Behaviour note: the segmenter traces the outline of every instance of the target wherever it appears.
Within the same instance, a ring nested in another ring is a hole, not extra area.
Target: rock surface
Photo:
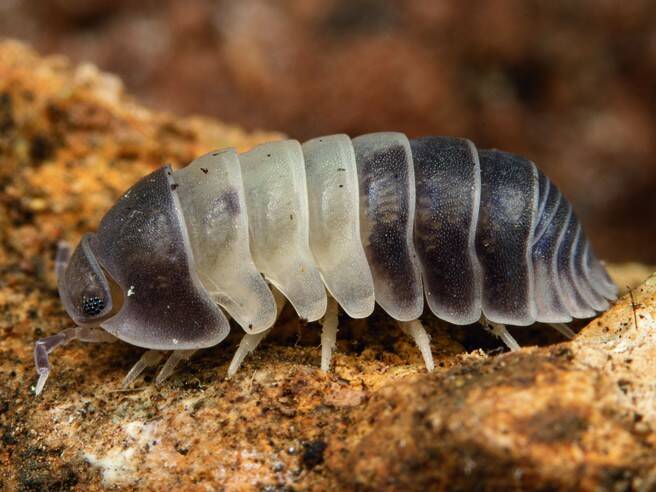
[[[0,468],[0,487],[9,490],[98,490],[112,488],[150,490],[469,490],[653,490],[656,486],[656,364],[656,276],[631,291],[606,313],[588,324],[572,342],[561,343],[556,333],[545,327],[514,330],[525,349],[505,354],[497,342],[476,326],[456,328],[427,317],[438,370],[426,375],[414,346],[382,315],[360,323],[343,321],[333,373],[319,371],[318,326],[300,324],[287,308],[278,327],[233,380],[224,379],[239,333],[219,346],[198,354],[161,387],[154,386],[152,371],[131,391],[120,390],[121,379],[140,355],[140,350],[121,343],[107,345],[75,344],[52,353],[53,373],[41,397],[34,397],[33,341],[71,325],[58,300],[53,272],[54,252],[58,239],[77,240],[82,233],[93,229],[106,209],[133,181],[165,161],[180,166],[213,147],[236,146],[242,150],[277,134],[246,134],[235,128],[202,118],[181,118],[148,111],[125,96],[117,79],[88,66],[72,67],[62,58],[41,58],[19,43],[0,43]],[[627,279],[618,283],[633,285],[642,270],[613,269]]]

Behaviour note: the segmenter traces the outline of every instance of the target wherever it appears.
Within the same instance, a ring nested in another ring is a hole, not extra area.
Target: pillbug
[[[569,203],[552,183],[526,158],[496,150],[478,150],[470,140],[446,137],[427,137],[410,140],[402,133],[384,132],[350,138],[342,134],[317,138],[301,144],[294,140],[266,143],[240,155],[232,148],[203,155],[175,173],[168,165],[139,180],[107,211],[95,233],[84,235],[74,252],[62,245],[55,260],[59,291],[64,307],[77,326],[36,342],[35,360],[39,378],[35,393],[41,392],[49,373],[48,352],[69,340],[112,341],[117,339],[148,349],[127,375],[124,384],[132,383],[144,369],[161,361],[165,351],[173,351],[158,374],[157,383],[167,378],[179,363],[197,350],[219,344],[229,333],[228,315],[246,331],[227,372],[231,376],[272,327],[284,302],[289,301],[300,318],[322,323],[321,368],[328,371],[336,337],[338,306],[352,318],[366,318],[377,304],[415,340],[428,370],[434,369],[428,336],[419,320],[426,304],[435,317],[460,325],[480,322],[513,349],[519,347],[504,325],[526,326],[538,322],[551,324],[567,336],[573,334],[565,323],[606,310],[618,291],[595,256]]]

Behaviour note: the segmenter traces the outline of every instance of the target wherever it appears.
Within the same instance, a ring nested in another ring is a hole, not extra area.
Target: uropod
[[[161,382],[197,350],[219,344],[229,333],[228,315],[246,332],[227,371],[230,376],[272,328],[285,301],[290,303],[300,318],[322,324],[321,368],[328,371],[337,333],[339,308],[352,318],[368,318],[377,303],[416,342],[428,370],[434,369],[429,338],[420,320],[426,303],[436,317],[459,326],[479,322],[514,350],[519,347],[505,327],[546,323],[571,336],[567,323],[606,310],[618,291],[595,255],[568,201],[528,158],[497,150],[480,150],[468,139],[445,137],[407,138],[403,133],[383,132],[351,138],[342,134],[315,138],[302,144],[294,140],[269,142],[239,155],[233,148],[205,154],[176,172],[166,165],[141,179],[125,193],[103,217],[96,232],[84,235],[75,250],[61,244],[55,261],[60,299],[76,326],[36,342],[35,361],[39,377],[35,392],[40,394],[50,371],[48,352],[74,339],[95,342],[120,340],[148,349],[124,379],[127,386],[146,368],[157,364],[170,352],[155,381]]]

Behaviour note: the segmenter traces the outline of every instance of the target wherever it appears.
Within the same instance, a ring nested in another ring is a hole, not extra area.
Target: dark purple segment
[[[111,208],[102,220],[97,233],[92,240],[92,248],[101,264],[124,291],[124,303],[119,313],[102,324],[106,330],[129,343],[151,349],[174,350],[202,348],[218,344],[227,334],[229,329],[227,320],[219,308],[210,298],[193,271],[193,262],[186,232],[169,166],[156,171],[140,180]]]
[[[423,312],[423,291],[412,238],[414,215],[414,173],[408,139],[401,134],[383,133],[366,135],[353,139],[359,181],[361,216],[361,230],[364,234],[363,244],[374,282],[376,300],[394,319],[405,320],[416,319]]]
[[[535,166],[525,158],[496,150],[480,150],[479,155],[481,170],[481,194],[479,216],[476,234],[476,250],[483,272],[482,306],[484,315],[492,321],[514,325],[528,325],[534,322],[534,306],[530,250],[533,242],[534,220],[537,206],[538,178]]]
[[[475,147],[469,140],[445,137],[425,137],[410,141],[415,172],[416,192],[415,231],[415,246],[421,265],[427,301],[433,313],[440,318],[455,324],[469,324],[479,321],[481,314],[481,283],[480,268],[473,248],[476,223],[478,218],[480,191],[480,169]]]
[[[561,200],[561,195],[559,191],[541,171],[537,170],[538,174],[539,188],[538,198],[539,206],[536,218],[536,224],[533,242],[535,244],[539,241],[546,230],[551,224],[556,213]]]
[[[576,284],[574,266],[573,250],[579,226],[579,222],[569,204],[568,203],[569,216],[563,225],[564,231],[559,247],[557,265],[558,277],[562,291],[564,295],[564,300],[572,316],[576,318],[584,318],[594,316],[595,312],[589,305],[579,291]]]
[[[571,316],[568,309],[563,300],[558,278],[557,261],[558,250],[563,224],[567,219],[569,210],[566,202],[555,186],[548,186],[547,195],[542,213],[538,215],[536,230],[532,252],[535,288],[536,320],[542,322],[558,323],[571,321]],[[547,179],[543,174],[539,173],[541,181]]]
[[[551,184],[548,178],[536,167],[538,175],[538,211],[536,217],[536,232],[540,227],[540,221],[543,216],[543,213],[547,204],[547,201],[551,187]],[[537,233],[535,239],[533,240],[537,240]]]

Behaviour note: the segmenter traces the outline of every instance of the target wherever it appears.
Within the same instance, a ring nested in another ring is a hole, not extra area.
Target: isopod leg
[[[568,339],[573,339],[576,335],[566,324],[562,323],[550,323],[550,326],[555,329]]]
[[[125,388],[129,387],[141,374],[147,368],[157,365],[164,357],[164,352],[155,350],[148,350],[142,354],[141,358],[135,363],[123,380],[122,385]]]
[[[338,307],[335,299],[329,296],[325,316],[319,321],[322,326],[321,341],[321,370],[325,372],[329,372],[331,363],[332,353],[336,344],[336,340],[338,329]]]
[[[227,377],[230,378],[236,374],[248,354],[254,351],[261,342],[272,329],[272,327],[260,333],[252,334],[245,333],[230,363],[227,373]],[[280,291],[274,287],[270,285],[277,307],[276,322],[286,303],[286,299]]]
[[[521,348],[518,343],[514,338],[508,331],[504,325],[499,323],[495,323],[488,320],[484,318],[482,318],[481,322],[484,328],[492,334],[499,338],[509,349],[511,351],[516,351]]]
[[[241,340],[239,345],[230,363],[227,374],[228,378],[234,376],[241,366],[245,358],[249,353],[253,352],[270,331],[272,329],[269,329],[256,334],[245,334]]]
[[[173,374],[176,368],[180,362],[188,360],[197,350],[193,349],[191,350],[181,350],[173,351],[157,375],[155,381],[155,385],[160,385]]]
[[[66,344],[73,340],[79,340],[85,342],[106,342],[110,343],[118,340],[113,336],[99,328],[76,327],[66,329],[54,335],[38,340],[35,345],[34,357],[36,369],[39,376],[35,389],[36,396],[41,393],[48,378],[50,372],[51,366],[49,362],[48,354],[55,348]]]
[[[427,371],[431,373],[434,369],[434,362],[430,345],[430,338],[419,319],[406,322],[399,321],[398,324],[403,332],[412,337],[419,350],[422,355]]]

